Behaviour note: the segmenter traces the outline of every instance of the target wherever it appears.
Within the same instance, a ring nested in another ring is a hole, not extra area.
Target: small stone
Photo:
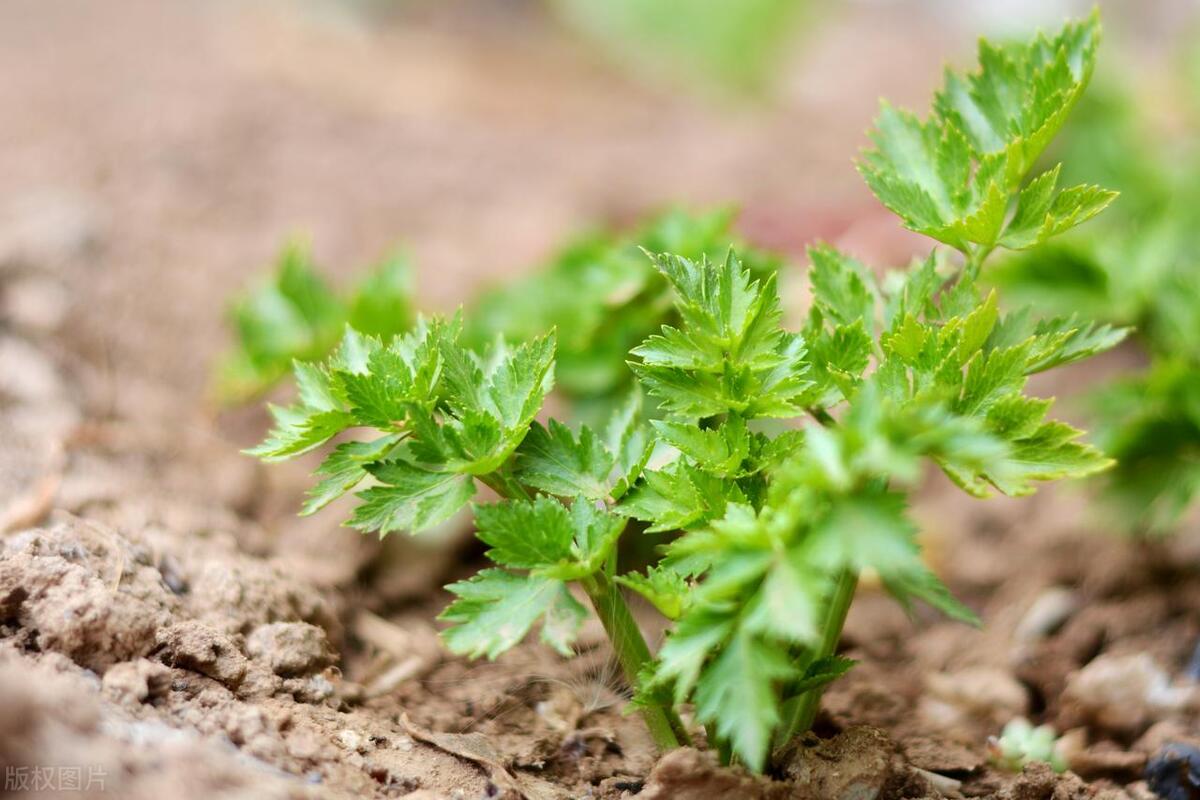
[[[227,686],[236,687],[243,681],[247,671],[247,662],[232,638],[200,622],[186,621],[159,630],[157,636],[159,657],[169,665],[201,673]]]
[[[319,671],[333,663],[334,654],[323,629],[311,624],[299,622],[278,622],[259,626],[248,637],[246,643],[247,653],[253,658],[263,661],[277,674],[284,677],[300,676]]]
[[[58,281],[42,276],[31,276],[14,281],[0,292],[0,318],[10,323],[19,330],[35,335],[52,333],[60,328],[68,310],[68,301],[66,291]]]
[[[1062,696],[1064,711],[1073,721],[1089,722],[1103,729],[1128,736],[1138,734],[1149,724],[1185,707],[1193,695],[1192,687],[1172,687],[1167,674],[1147,653],[1123,656],[1100,656],[1070,677]]]
[[[171,686],[171,671],[164,665],[144,659],[117,664],[105,672],[102,684],[104,694],[112,700],[130,705],[145,703],[166,695]]]
[[[56,268],[85,254],[97,242],[99,231],[94,205],[86,198],[75,193],[48,190],[23,196],[18,200],[0,207],[0,270],[11,269],[43,270]]]
[[[1145,778],[1148,786],[1161,800],[1197,800],[1200,796],[1200,748],[1184,743],[1174,742],[1166,745],[1153,756],[1146,765]]]
[[[365,750],[364,741],[362,737],[355,731],[348,729],[344,729],[338,733],[338,742],[345,748],[350,751],[358,751]]]
[[[1043,638],[1052,633],[1063,625],[1077,609],[1079,604],[1076,594],[1072,591],[1063,587],[1051,587],[1040,594],[1026,612],[1014,631],[1014,639],[1021,642],[1032,642]]]
[[[1124,778],[1129,779],[1141,773],[1147,763],[1146,753],[1125,750],[1110,743],[1102,743],[1081,750],[1071,755],[1068,761],[1069,769],[1087,780],[1095,780],[1101,778]]]
[[[989,667],[973,667],[950,673],[933,673],[926,678],[927,695],[923,700],[921,711],[922,715],[945,726],[961,724],[966,717],[982,723],[989,728],[997,728],[1011,720],[1028,714],[1029,699],[1027,689],[1008,671]]]

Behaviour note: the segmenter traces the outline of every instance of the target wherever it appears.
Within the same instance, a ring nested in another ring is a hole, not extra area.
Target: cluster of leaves
[[[576,417],[601,422],[630,390],[631,376],[624,362],[629,351],[664,324],[675,320],[668,283],[653,268],[640,250],[675,253],[691,259],[722,257],[732,247],[739,249],[746,266],[757,276],[774,275],[780,264],[775,256],[749,248],[731,233],[733,214],[729,209],[693,214],[672,209],[625,233],[604,232],[580,237],[526,278],[485,292],[467,316],[468,337],[478,347],[499,335],[522,342],[554,328],[558,336],[557,376],[559,389],[574,402]]]
[[[999,265],[994,277],[1009,297],[1046,315],[1073,311],[1117,325],[1136,326],[1138,344],[1149,364],[1144,371],[1097,390],[1090,402],[1100,442],[1119,462],[1104,478],[1104,496],[1128,529],[1143,533],[1171,532],[1200,495],[1200,187],[1200,150],[1192,140],[1178,141],[1166,133],[1154,133],[1128,93],[1112,82],[1104,92],[1080,105],[1081,116],[1065,128],[1062,144],[1054,153],[1075,169],[1102,176],[1122,192],[1121,202],[1084,236],[1072,236],[1034,248]],[[1200,120],[1200,85],[1193,85],[1190,103],[1186,91],[1181,92],[1174,112]]]
[[[236,334],[236,347],[216,366],[215,387],[218,398],[224,403],[241,402],[264,393],[289,373],[293,362],[324,358],[337,344],[347,323],[360,332],[388,339],[412,326],[412,274],[401,256],[388,257],[365,276],[347,295],[339,295],[321,278],[306,247],[298,241],[286,245],[278,258],[273,276],[233,303],[229,315]]]
[[[624,363],[629,350],[674,317],[667,282],[654,270],[639,248],[675,253],[691,258],[723,256],[732,246],[738,248],[747,267],[759,276],[773,275],[780,263],[775,256],[749,248],[730,232],[734,214],[726,209],[693,214],[671,209],[624,233],[605,231],[579,236],[525,279],[485,291],[466,316],[464,339],[479,350],[500,335],[510,341],[529,341],[554,329],[558,338],[557,370],[559,391],[572,401],[575,417],[597,421],[605,419],[628,393],[633,379]],[[221,399],[234,403],[262,393],[288,374],[293,360],[310,361],[324,358],[334,350],[345,325],[386,340],[412,328],[411,279],[402,261],[390,259],[366,277],[345,301],[336,296],[317,274],[306,251],[294,243],[283,250],[274,277],[235,303],[231,311],[238,346],[221,364],[216,378]]]
[[[944,87],[936,95],[933,114],[925,121],[885,103],[872,136],[875,147],[865,153],[859,169],[880,201],[904,220],[906,227],[962,250],[987,252],[998,245],[1013,250],[1037,245],[1095,216],[1109,204],[1116,194],[1087,183],[1058,190],[1060,166],[1044,171],[1026,183],[1028,175],[1075,105],[1091,77],[1098,40],[1097,16],[1066,27],[1053,39],[1040,34],[1030,43],[995,46],[981,40],[979,51],[980,71],[963,77],[947,69]]]
[[[556,342],[549,332],[511,348],[500,337],[476,348],[459,319],[425,321],[390,342],[349,331],[338,353],[323,365],[297,365],[298,402],[275,412],[277,426],[255,454],[272,461],[307,451],[352,428],[374,430],[374,439],[341,442],[329,453],[305,510],[310,512],[367,481],[349,524],[371,531],[421,530],[450,518],[473,499],[479,482],[496,491],[501,501],[474,506],[476,530],[495,566],[449,588],[456,598],[443,615],[449,648],[474,657],[497,657],[540,625],[541,639],[565,654],[586,612],[575,591],[590,597],[658,742],[669,747],[684,733],[673,708],[689,702],[717,748],[758,770],[771,752],[809,724],[822,687],[852,666],[835,649],[859,574],[872,570],[903,607],[924,602],[959,620],[975,619],[922,562],[905,501],[927,464],[934,464],[972,496],[1029,494],[1037,482],[1092,474],[1111,463],[1064,422],[1046,418],[1051,401],[1026,394],[1028,376],[1093,355],[1116,344],[1125,332],[1068,317],[1037,321],[1025,310],[1002,314],[995,293],[983,294],[976,278],[991,248],[1025,246],[1010,234],[1039,207],[1038,231],[1056,232],[1092,213],[1097,193],[1064,191],[1045,201],[1047,177],[1019,182],[1078,95],[1090,70],[1098,24],[1094,19],[1025,48],[981,48],[982,71],[966,79],[951,75],[931,123],[886,108],[863,167],[880,196],[914,226],[937,180],[952,180],[961,199],[1003,192],[1001,223],[991,227],[943,218],[932,232],[962,251],[953,259],[939,251],[880,282],[868,267],[826,245],[810,250],[813,303],[801,332],[785,329],[774,275],[755,275],[732,250],[722,259],[652,252],[648,261],[670,292],[672,320],[631,348],[629,366],[639,388],[658,405],[654,420],[642,412],[636,391],[601,427],[534,420],[553,381]],[[643,572],[621,572],[616,544],[632,519],[649,531],[675,532],[659,557]],[[616,587],[643,595],[670,622],[665,641],[652,658]],[[895,146],[930,140],[966,142],[964,150]],[[986,150],[958,130],[983,137],[981,117],[991,120]],[[932,170],[912,169],[932,156]],[[972,162],[959,174],[963,151]]]

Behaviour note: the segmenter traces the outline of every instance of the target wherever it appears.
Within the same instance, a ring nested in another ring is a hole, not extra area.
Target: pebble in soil
[[[1156,795],[1164,800],[1200,800],[1200,749],[1191,745],[1176,742],[1167,744],[1159,750],[1146,766],[1145,775],[1149,787]]]

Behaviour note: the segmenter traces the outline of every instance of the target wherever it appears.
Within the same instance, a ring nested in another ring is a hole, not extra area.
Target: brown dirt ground
[[[108,797],[650,798],[1001,797],[1016,800],[1144,798],[1143,761],[1163,740],[1196,736],[1200,696],[1182,673],[1200,634],[1200,529],[1150,548],[1106,536],[1083,495],[1063,491],[1018,501],[970,502],[935,480],[917,504],[936,565],[986,622],[979,631],[924,616],[912,623],[867,586],[852,611],[843,648],[863,664],[831,689],[816,732],[770,781],[715,768],[705,754],[685,749],[657,761],[638,719],[621,714],[625,696],[598,629],[585,630],[578,657],[566,662],[530,644],[493,663],[464,663],[441,650],[432,618],[444,599],[435,587],[463,572],[473,552],[454,531],[439,540],[377,542],[336,526],[338,509],[303,521],[293,517],[308,465],[265,470],[237,453],[263,429],[257,409],[215,415],[205,401],[207,367],[224,342],[220,308],[294,229],[310,231],[318,257],[350,270],[402,239],[416,256],[426,305],[451,307],[483,281],[528,265],[583,221],[628,219],[668,201],[742,203],[747,235],[788,251],[822,235],[874,258],[895,258],[911,244],[857,185],[847,163],[879,94],[919,103],[963,31],[923,24],[904,8],[841,13],[790,62],[779,102],[769,107],[723,106],[703,98],[627,82],[520,4],[473,3],[467,11],[347,12],[344,7],[132,2],[93,4],[12,0],[0,9],[0,368],[0,768],[79,766],[103,770]],[[986,765],[986,739],[1017,714],[1072,731],[1072,774],[1003,774]],[[1095,376],[1071,371],[1047,392]]]

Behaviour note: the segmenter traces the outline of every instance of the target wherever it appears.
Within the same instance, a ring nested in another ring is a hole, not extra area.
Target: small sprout
[[[1057,745],[1059,740],[1053,727],[1049,725],[1033,726],[1026,718],[1017,718],[1010,721],[1004,728],[999,738],[990,737],[988,742],[989,760],[995,767],[1014,772],[1019,772],[1028,764],[1042,762],[1049,764],[1055,772],[1064,772],[1068,767]]]

